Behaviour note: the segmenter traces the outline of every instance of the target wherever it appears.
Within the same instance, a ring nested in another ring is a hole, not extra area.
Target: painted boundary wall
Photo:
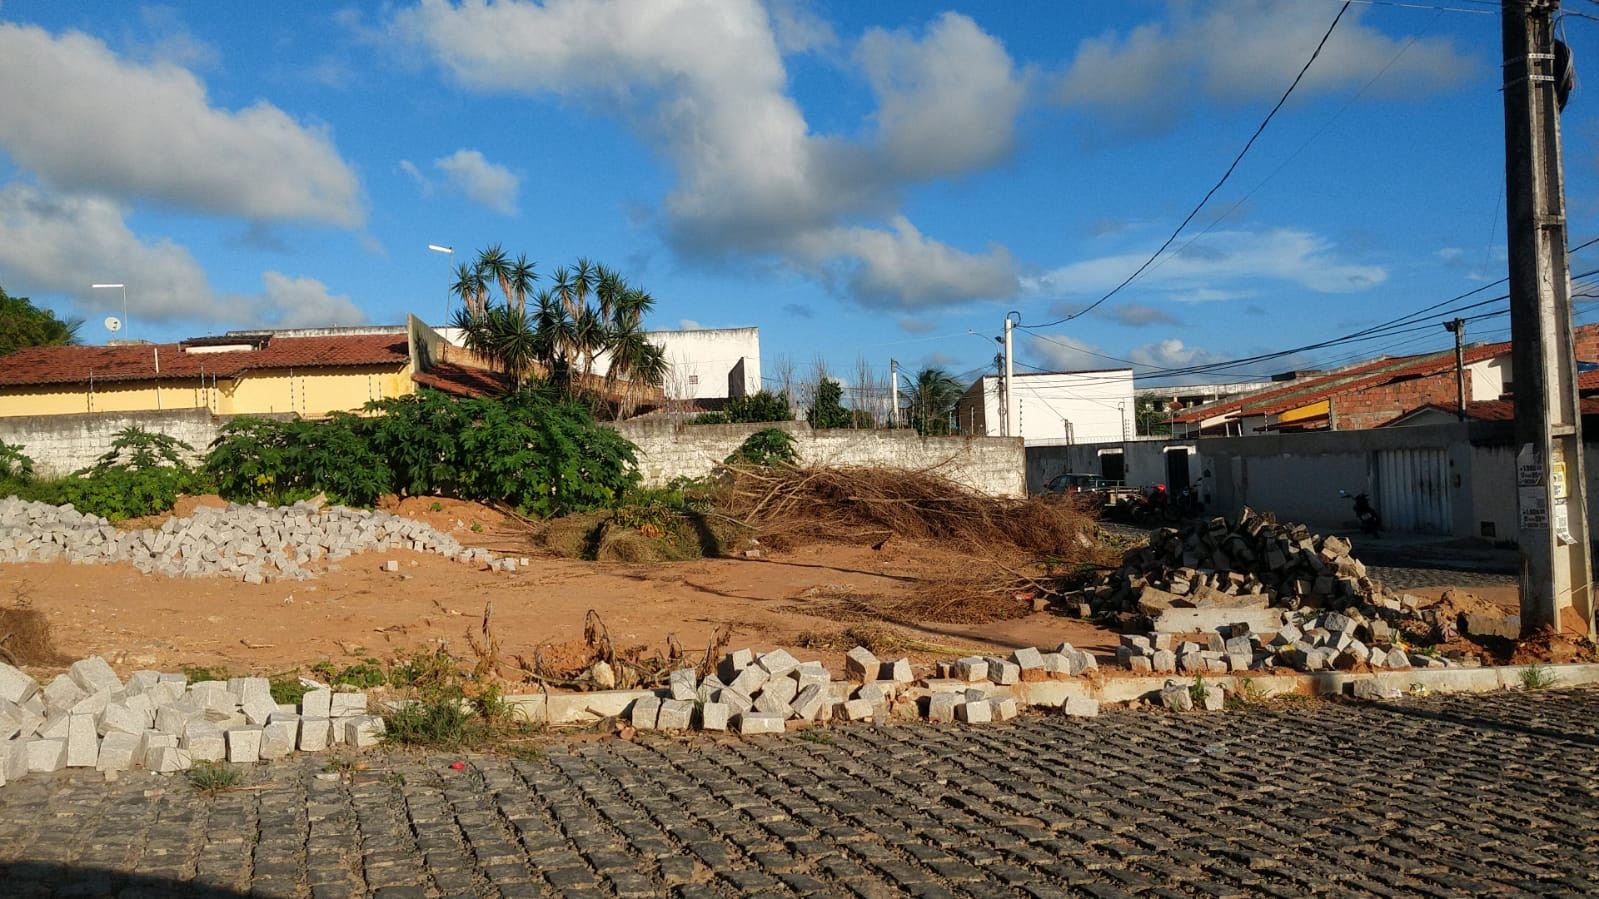
[[[701,425],[649,420],[609,425],[639,447],[639,466],[646,485],[661,486],[678,476],[693,477],[704,475],[739,447],[748,436],[764,428],[777,427],[793,436],[801,462],[812,465],[871,466],[911,469],[935,469],[942,475],[988,495],[1021,497],[1026,494],[1022,438],[951,437],[921,437],[909,429],[883,430],[834,429],[815,431],[803,422]]]
[[[767,427],[779,427],[794,436],[799,457],[806,463],[833,465],[876,465],[912,469],[936,469],[945,476],[987,494],[1008,496],[1025,496],[1022,441],[1018,438],[918,437],[912,430],[812,430],[807,423],[691,425],[659,420],[608,424],[639,447],[639,465],[646,484],[660,486],[677,476],[702,476],[733,452],[750,434]],[[66,415],[0,417],[0,440],[19,447],[34,460],[38,474],[57,477],[88,466],[109,449],[117,433],[131,426],[175,437],[202,454],[232,416],[213,416],[205,408],[157,411],[90,413]],[[289,419],[294,415],[281,413],[262,417]]]
[[[1102,452],[1122,452],[1128,484],[1140,486],[1162,481],[1165,469],[1163,452],[1167,446],[1193,447],[1193,468],[1211,475],[1198,482],[1209,510],[1232,517],[1245,505],[1320,529],[1354,529],[1352,503],[1337,492],[1372,492],[1380,513],[1384,510],[1383,486],[1378,483],[1377,460],[1380,454],[1431,450],[1442,454],[1450,519],[1445,536],[1515,541],[1518,537],[1514,466],[1516,451],[1513,426],[1510,422],[1451,423],[1370,430],[1143,441],[1028,448],[1027,453],[1027,487],[1036,492],[1048,478],[1063,471],[1100,473]],[[1585,467],[1590,533],[1599,532],[1599,421],[1585,421]]]
[[[36,473],[42,476],[61,476],[89,466],[110,449],[118,433],[133,425],[154,433],[161,433],[186,443],[194,449],[197,457],[203,455],[220,430],[233,416],[215,416],[202,407],[160,411],[110,412],[63,415],[0,417],[0,441],[22,447],[22,452],[34,460]],[[283,413],[256,417],[291,419],[293,414]]]

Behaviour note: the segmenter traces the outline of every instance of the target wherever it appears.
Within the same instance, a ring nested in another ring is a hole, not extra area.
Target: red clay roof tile
[[[19,386],[100,382],[196,379],[202,374],[231,379],[248,370],[384,365],[401,366],[410,359],[404,334],[363,334],[308,337],[271,337],[261,349],[195,353],[185,352],[182,344],[146,344],[107,346],[63,346],[26,348],[0,358],[0,386]]]

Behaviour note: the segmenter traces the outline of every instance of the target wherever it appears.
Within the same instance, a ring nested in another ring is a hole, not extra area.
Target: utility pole
[[[1005,399],[1006,403],[1005,420],[1005,436],[1020,436],[1019,398],[1015,389],[1012,334],[1014,322],[1012,316],[1019,313],[1007,313],[1004,326],[1005,384]]]
[[[897,381],[898,377],[897,365],[897,361],[891,357],[891,405],[892,427],[896,428],[900,426],[900,409],[898,401]]]
[[[1595,636],[1581,419],[1577,398],[1557,91],[1553,18],[1559,0],[1502,0],[1508,251],[1520,550],[1522,557],[1520,600],[1523,638],[1545,630]]]
[[[1456,368],[1458,420],[1462,422],[1467,421],[1465,383],[1463,353],[1463,339],[1465,319],[1457,318],[1444,323],[1444,327],[1454,335],[1456,363]]]

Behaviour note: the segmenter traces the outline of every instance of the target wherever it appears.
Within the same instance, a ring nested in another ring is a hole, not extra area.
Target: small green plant
[[[478,533],[482,532],[483,528],[482,524],[474,521],[470,527],[470,531],[474,533]]]
[[[834,745],[834,738],[829,734],[819,730],[811,729],[800,732],[799,739],[808,742],[823,745]]]
[[[206,762],[202,761],[195,764],[189,771],[187,776],[191,784],[202,794],[212,796],[231,789],[238,785],[243,777],[243,772],[239,769],[222,762]]]
[[[367,658],[358,663],[340,668],[329,662],[325,661],[312,666],[311,673],[319,675],[328,681],[329,685],[334,687],[348,685],[362,690],[384,685],[389,679],[380,661],[375,658]]]
[[[1225,701],[1225,706],[1228,710],[1235,711],[1245,710],[1266,703],[1268,699],[1267,693],[1257,686],[1253,678],[1246,677],[1236,679],[1234,688],[1227,697]]]
[[[0,480],[11,479],[25,482],[31,480],[34,474],[34,463],[32,459],[23,453],[21,445],[12,445],[0,440]]]
[[[458,687],[440,691],[389,713],[386,717],[385,741],[411,746],[425,746],[437,748],[456,748],[466,744],[480,728],[474,727],[474,715],[464,694]]]
[[[1193,703],[1200,704],[1204,702],[1206,694],[1206,685],[1202,673],[1195,676],[1195,682],[1189,688],[1189,693]]]
[[[1547,689],[1555,685],[1558,681],[1558,675],[1547,665],[1535,663],[1524,667],[1519,675],[1522,686],[1529,691]]]
[[[729,465],[740,465],[767,466],[778,464],[795,465],[797,461],[794,438],[785,431],[777,428],[765,428],[750,435],[723,463]]]
[[[430,511],[435,512],[440,512],[443,508],[442,503],[435,501],[430,504]]]
[[[214,668],[207,666],[191,666],[180,669],[186,677],[189,684],[207,681],[226,681],[233,676],[224,669]]]
[[[311,688],[301,683],[297,677],[277,677],[270,680],[270,689],[272,698],[275,703],[289,705],[298,704],[304,696]]]

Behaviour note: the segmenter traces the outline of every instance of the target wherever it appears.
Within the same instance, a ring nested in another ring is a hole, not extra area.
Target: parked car
[[[1063,473],[1048,481],[1043,492],[1052,493],[1072,494],[1087,492],[1100,492],[1125,486],[1123,482],[1102,477],[1098,475],[1073,473]]]

